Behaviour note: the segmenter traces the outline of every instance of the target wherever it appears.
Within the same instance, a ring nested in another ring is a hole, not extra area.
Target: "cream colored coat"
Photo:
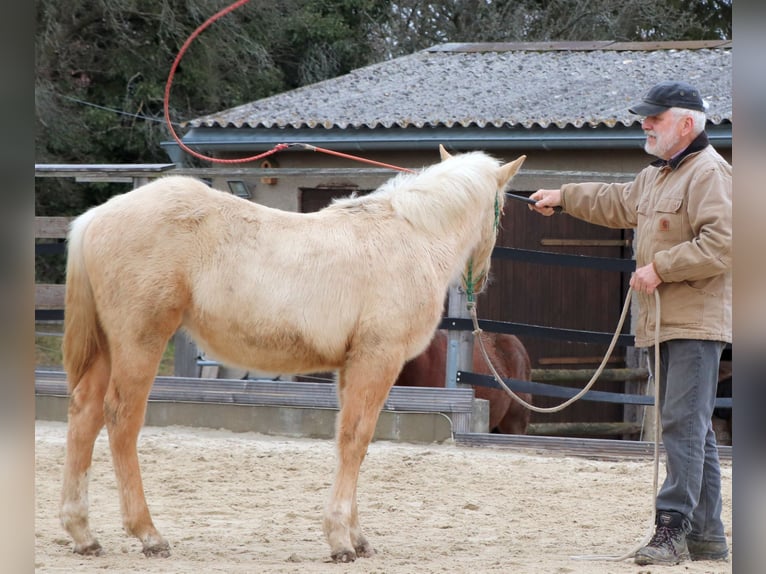
[[[648,166],[630,183],[597,183],[567,184],[561,187],[563,209],[574,217],[612,228],[636,228],[635,256],[638,267],[652,262],[662,281],[658,288],[661,302],[660,341],[684,338],[732,342],[732,167],[710,145],[686,156],[676,168]],[[635,343],[639,348],[654,345],[655,315],[655,296],[638,292],[639,315],[635,325]]]

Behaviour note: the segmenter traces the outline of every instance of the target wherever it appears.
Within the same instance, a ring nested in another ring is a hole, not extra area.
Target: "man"
[[[685,82],[664,81],[651,88],[641,102],[628,111],[642,117],[646,152],[659,158],[628,183],[595,183],[565,184],[559,190],[541,189],[530,196],[537,202],[529,208],[549,217],[557,206],[576,218],[612,228],[636,228],[635,256],[637,265],[629,283],[638,298],[639,315],[636,324],[635,345],[649,348],[650,364],[654,368],[655,290],[660,294],[660,400],[663,443],[666,451],[666,478],[656,498],[656,529],[652,540],[635,554],[636,564],[676,564],[688,558],[695,560],[728,560],[728,548],[721,516],[722,505],[720,468],[711,417],[715,402],[719,360],[726,343],[731,342],[732,188],[732,167],[710,146],[705,130],[705,106],[698,90]]]

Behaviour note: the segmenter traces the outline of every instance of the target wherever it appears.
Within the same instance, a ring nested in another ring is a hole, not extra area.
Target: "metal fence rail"
[[[149,395],[149,401],[163,401],[269,406],[283,406],[339,409],[336,386],[332,383],[287,381],[263,379],[211,379],[187,377],[169,377],[157,376]],[[451,389],[414,387],[392,387],[382,410],[401,412],[439,412],[448,415],[457,429],[467,430],[473,406],[474,391],[468,387]],[[68,396],[66,373],[62,371],[35,370],[35,393],[39,395],[58,396]]]

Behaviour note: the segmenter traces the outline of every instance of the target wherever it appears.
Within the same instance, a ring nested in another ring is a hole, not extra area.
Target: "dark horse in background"
[[[425,351],[405,364],[395,384],[401,386],[432,387],[444,387],[446,375],[447,343],[447,331],[437,329],[433,339]],[[488,355],[497,372],[504,378],[531,380],[531,365],[529,355],[521,342],[516,336],[502,333],[482,332],[481,336]],[[474,386],[475,398],[489,400],[489,430],[505,434],[526,434],[530,418],[530,411],[510,397],[505,390],[476,385]],[[474,343],[472,372],[491,375],[491,371],[479,347],[478,341],[475,335]],[[527,393],[517,393],[525,402],[532,403],[532,396]]]

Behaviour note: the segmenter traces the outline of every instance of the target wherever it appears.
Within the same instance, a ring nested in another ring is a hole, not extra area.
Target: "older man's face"
[[[685,117],[676,115],[668,109],[658,115],[648,116],[642,121],[642,128],[647,138],[644,147],[646,152],[657,157],[667,160],[683,149],[681,138],[683,136],[681,131]]]

